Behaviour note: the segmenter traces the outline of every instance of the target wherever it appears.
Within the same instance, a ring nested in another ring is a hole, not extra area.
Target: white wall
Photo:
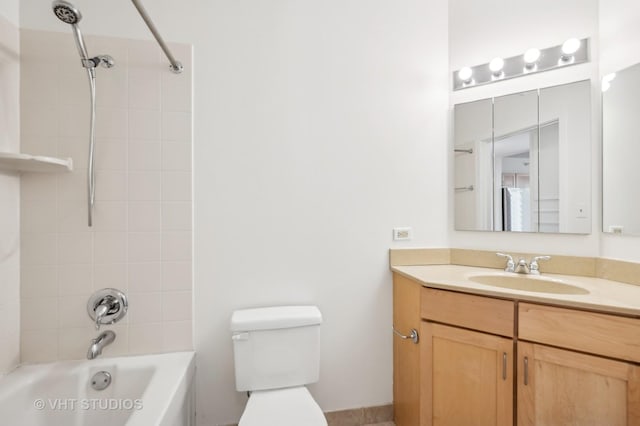
[[[634,0],[608,0],[600,2],[600,38],[601,52],[600,73],[604,75],[640,62],[640,28],[637,24],[640,19],[640,3]],[[640,238],[636,237],[601,234],[601,253],[603,257],[608,257],[636,261],[640,261]],[[631,170],[637,169],[637,158],[632,155],[625,156],[631,163]],[[620,169],[624,169],[626,165],[620,165]]]
[[[448,95],[446,2],[411,0],[400,6],[383,0],[239,2],[191,2],[149,2],[148,9],[167,39],[194,43],[195,83],[194,103],[195,277],[195,346],[198,353],[198,416],[201,426],[237,421],[246,397],[234,389],[232,355],[228,324],[232,309],[269,304],[317,303],[324,314],[321,382],[311,388],[324,411],[389,403],[392,399],[391,290],[387,259],[393,226],[413,226],[413,246],[447,246],[446,127]],[[131,37],[149,36],[129,3],[123,0],[120,8],[110,3],[77,1],[85,17],[81,25],[86,33]],[[21,1],[23,27],[66,31],[41,1]]]
[[[20,182],[17,174],[0,171],[0,292],[2,296],[0,300],[0,375],[12,370],[20,360],[20,306],[19,302],[20,292],[20,282],[19,197]],[[0,12],[0,152],[19,152],[20,146],[19,86],[20,78],[19,33],[16,25],[2,16],[11,2],[2,2]]]
[[[506,2],[498,0],[449,0],[450,73],[463,66],[469,66],[485,63],[495,56],[509,57],[520,54],[530,47],[544,48],[556,45],[571,37],[591,37],[591,63],[567,68],[451,93],[451,105],[463,102],[591,78],[597,83],[598,71],[598,0],[575,0],[559,2],[551,0],[524,2]],[[599,211],[599,181],[594,179],[591,187],[593,220],[590,235],[548,235],[513,233],[461,232],[453,231],[453,221],[450,220],[451,236],[451,246],[456,247],[522,251],[551,252],[559,254],[594,255],[599,254],[599,239],[598,232],[600,220]],[[592,138],[592,165],[594,177],[599,171],[600,148],[596,138]],[[597,104],[592,109],[592,135],[599,134]],[[593,86],[592,98],[600,95]],[[451,169],[449,175],[450,182],[454,173]],[[448,86],[451,87],[450,76]]]
[[[20,4],[19,0],[0,0],[0,16],[2,16],[13,25],[17,27],[19,23],[19,4]]]

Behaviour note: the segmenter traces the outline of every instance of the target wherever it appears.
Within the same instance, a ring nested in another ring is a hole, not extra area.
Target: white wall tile
[[[49,330],[27,330],[22,325],[21,334],[21,361],[24,363],[34,363],[45,362],[58,359],[58,332]]]
[[[159,141],[161,138],[161,130],[162,126],[161,121],[161,113],[159,110],[141,109],[129,109],[129,138],[133,140],[152,140]]]
[[[125,140],[128,135],[128,111],[126,108],[96,107],[96,138],[117,139]]]
[[[100,170],[123,171],[127,169],[127,143],[122,141],[121,139],[97,139],[95,147],[95,166],[96,170]]]
[[[93,264],[114,263],[124,263],[127,259],[127,232],[94,232],[94,257]]]
[[[162,229],[162,205],[159,201],[139,202],[130,201],[128,211],[129,215],[129,231],[134,232],[160,232]]]
[[[128,262],[152,262],[162,260],[162,256],[161,252],[162,248],[162,239],[160,233],[150,232],[146,233],[128,233]]]
[[[185,231],[167,231],[162,234],[162,257],[163,261],[189,261],[192,257],[192,239],[191,232]]]
[[[169,141],[190,143],[192,131],[192,118],[191,113],[185,112],[175,112],[177,111],[168,112],[164,111],[162,115],[162,141]]]
[[[157,69],[154,73],[150,67],[141,67],[132,67],[129,72],[129,107],[135,109],[160,109],[161,105],[161,78],[160,73]]]
[[[130,263],[128,266],[128,288],[130,292],[144,293],[153,292],[160,292],[163,288],[163,283],[164,263],[156,262],[148,262],[144,263]]]
[[[88,297],[86,296],[74,296],[68,295],[58,301],[59,311],[59,320],[58,327],[62,330],[69,328],[82,327],[92,327],[92,320],[89,316],[86,309]]]
[[[22,230],[26,232],[56,232],[58,226],[57,222],[56,207],[55,201],[47,200],[23,200],[20,205],[21,223]]]
[[[40,233],[25,233],[21,233],[21,262],[23,266],[51,265],[55,265],[58,260],[57,234],[51,233],[44,234]]]
[[[72,295],[83,295],[87,296],[91,294],[92,290],[93,276],[93,267],[89,264],[71,264],[67,265],[62,265],[58,267],[58,273],[57,277],[58,281],[58,295],[62,297]]]
[[[192,227],[192,211],[190,202],[162,202],[162,229],[166,231],[190,231]]]
[[[129,298],[129,324],[156,323],[163,320],[163,295],[161,292],[149,293],[140,293],[130,292],[128,296]]]
[[[126,293],[127,289],[127,263],[112,263],[102,264],[94,263],[93,268],[94,279],[92,292],[104,288],[116,288]]]
[[[162,262],[162,289],[165,291],[188,290],[192,289],[192,266],[191,262],[184,261],[182,262]]]
[[[85,232],[74,232],[72,233],[62,233],[58,235],[58,262],[60,265],[69,264],[76,264],[91,263],[93,258],[93,235]]]
[[[162,147],[162,169],[166,171],[191,171],[192,165],[192,159],[191,146],[192,145],[180,142],[163,142]]]
[[[128,169],[132,171],[159,171],[162,167],[162,145],[156,142],[142,142],[134,140],[131,140],[129,144],[129,158]]]
[[[163,346],[163,328],[162,323],[158,323],[134,325],[129,326],[129,354],[145,354],[162,352]]]
[[[54,297],[42,297],[44,298],[23,299],[21,302],[21,330],[56,330],[58,327],[58,314],[59,310],[58,305],[58,298]]]
[[[108,171],[104,170],[102,171],[96,171],[95,185],[95,199],[98,201],[102,200],[113,201],[123,201],[127,199],[127,175],[125,172],[115,171]]]
[[[175,321],[190,320],[192,317],[192,295],[191,291],[178,291],[174,292],[163,292],[163,321]]]
[[[58,283],[57,266],[27,266],[21,268],[20,285],[21,299],[33,298],[38,298],[57,297],[58,293]]]
[[[191,183],[192,175],[188,172],[162,172],[162,201],[191,201],[192,197],[191,190]]]
[[[192,321],[177,321],[175,322],[165,322],[163,325],[163,351],[185,351],[193,349],[192,334]]]
[[[93,227],[87,227],[87,176],[89,133],[88,90],[85,72],[78,64],[72,35],[24,30],[23,49],[24,146],[32,149],[34,154],[47,154],[74,158],[74,172],[55,175],[23,175],[20,196],[22,200],[22,275],[23,362],[34,362],[85,357],[90,339],[97,335],[86,312],[86,303],[91,293],[102,288],[115,287],[129,296],[129,314],[112,329],[117,333],[116,342],[105,349],[103,356],[109,356],[191,349],[191,228],[191,75],[167,76],[166,61],[155,42],[89,36],[86,41],[94,50],[111,54],[117,62],[114,69],[98,69],[96,125],[96,201]],[[37,79],[45,64],[52,85]],[[170,313],[164,312],[164,303],[171,303]]]

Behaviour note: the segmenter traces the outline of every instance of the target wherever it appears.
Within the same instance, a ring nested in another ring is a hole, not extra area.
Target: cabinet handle
[[[507,354],[505,351],[503,354],[502,374],[503,381],[507,379]]]
[[[404,335],[396,330],[394,326],[392,326],[393,333],[401,338],[405,340],[411,340],[414,344],[418,344],[419,340],[419,338],[418,331],[414,328],[411,329],[409,335]]]
[[[528,384],[528,377],[529,373],[528,362],[528,357],[525,356],[524,359],[524,385],[527,386]]]

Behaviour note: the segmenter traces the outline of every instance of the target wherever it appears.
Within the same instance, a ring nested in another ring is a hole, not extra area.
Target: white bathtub
[[[39,426],[190,426],[194,425],[194,399],[193,390],[195,365],[193,351],[166,354],[115,358],[100,358],[89,361],[68,361],[45,364],[22,366],[0,380],[0,425]],[[97,371],[106,371],[112,375],[112,385],[101,391],[95,391],[90,385],[90,380]]]

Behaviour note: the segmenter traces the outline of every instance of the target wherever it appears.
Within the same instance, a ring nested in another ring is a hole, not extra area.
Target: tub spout
[[[101,355],[103,349],[114,341],[116,337],[115,332],[108,330],[103,332],[94,339],[91,340],[91,344],[88,350],[87,355],[87,359],[92,360]]]

